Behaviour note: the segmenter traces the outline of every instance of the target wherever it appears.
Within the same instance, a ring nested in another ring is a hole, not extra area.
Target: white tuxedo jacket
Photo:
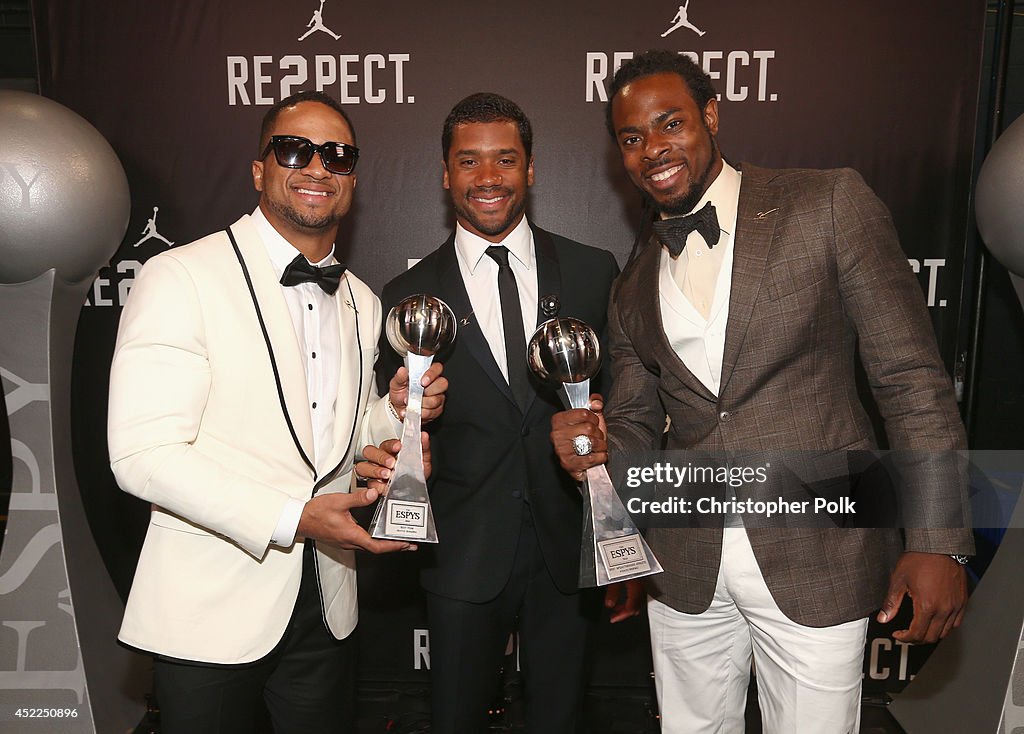
[[[395,436],[384,402],[371,395],[376,346],[381,320],[380,301],[363,282],[346,273],[336,294],[342,350],[333,447],[315,473],[310,464],[314,444],[302,361],[287,306],[259,236],[247,214],[231,226],[238,252],[224,231],[153,257],[138,274],[121,319],[111,374],[108,439],[112,470],[122,489],[154,504],[119,638],[143,650],[183,659],[217,663],[240,663],[259,659],[272,650],[282,636],[297,597],[302,565],[302,539],[287,549],[268,544],[288,497],[308,499],[315,491],[349,491],[353,458],[364,445]],[[336,638],[348,636],[357,620],[354,553],[318,544],[316,558],[325,619]]]

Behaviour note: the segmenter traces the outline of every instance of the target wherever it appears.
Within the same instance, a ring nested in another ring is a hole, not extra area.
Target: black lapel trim
[[[312,559],[320,604],[321,616],[326,629],[333,637],[333,633],[328,620],[321,577],[320,569],[315,540],[307,538],[305,542],[310,543],[312,548]]]
[[[346,458],[351,450],[358,424],[363,386],[364,376],[361,337],[359,323],[359,314],[351,284],[346,276],[345,282],[349,292],[351,304],[355,313],[355,322],[356,340],[358,352],[359,376],[351,431],[346,450],[342,455],[338,465],[324,475],[322,479],[316,484],[313,490],[314,494],[325,484],[331,481],[339,470],[344,464]]]
[[[310,460],[303,449],[295,431],[287,408],[282,385],[272,345],[251,279],[248,269],[230,227],[225,230],[228,236],[244,276],[265,341],[275,381],[281,409],[291,437],[303,461],[312,472],[315,481],[317,477],[316,468]]]
[[[355,320],[356,340],[358,352],[359,376],[351,431],[346,450],[342,455],[338,465],[324,475],[315,485],[313,489],[313,495],[323,486],[333,480],[337,473],[344,464],[346,458],[351,450],[358,424],[363,388],[364,377],[362,347],[359,320],[359,313],[351,283],[346,277],[345,281],[350,297],[350,302],[355,313]],[[314,539],[308,537],[305,541],[312,546],[312,560],[315,573],[322,620],[327,630],[333,635],[328,619],[316,543]]]

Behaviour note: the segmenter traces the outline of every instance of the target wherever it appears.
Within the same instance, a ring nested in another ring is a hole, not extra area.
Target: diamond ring
[[[593,444],[590,438],[585,435],[578,435],[572,439],[573,449],[577,456],[585,456],[590,454],[593,449]]]

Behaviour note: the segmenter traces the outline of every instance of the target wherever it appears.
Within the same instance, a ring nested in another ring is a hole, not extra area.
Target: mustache
[[[490,198],[497,195],[503,195],[510,196],[513,194],[513,190],[507,187],[499,186],[493,187],[480,187],[468,190],[467,192],[467,197]]]
[[[316,179],[307,175],[297,177],[293,178],[288,181],[289,188],[295,189],[298,188],[311,188],[325,190],[336,195],[339,189],[338,185],[333,181],[322,179]]]

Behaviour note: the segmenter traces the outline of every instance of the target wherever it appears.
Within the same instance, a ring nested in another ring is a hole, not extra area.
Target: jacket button
[[[524,437],[528,436],[530,432],[530,427],[526,426],[521,429],[521,436]]]
[[[523,496],[521,490],[513,490],[512,494],[512,498],[519,499]]]
[[[721,411],[719,415],[721,421],[725,421],[729,420],[730,416],[730,412],[728,411]]]

